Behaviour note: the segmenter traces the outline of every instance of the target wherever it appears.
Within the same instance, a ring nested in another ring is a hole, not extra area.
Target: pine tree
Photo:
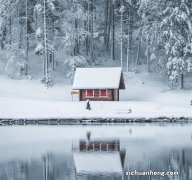
[[[161,62],[157,60],[162,58],[166,59],[165,68],[167,68],[167,72],[170,80],[173,82],[177,82],[178,78],[180,78],[181,84],[181,88],[185,87],[184,86],[184,76],[186,73],[191,71],[191,58],[192,54],[191,45],[192,30],[191,19],[191,14],[190,3],[186,0],[179,0],[175,1],[169,0],[168,1],[162,0],[157,0],[152,2],[148,1],[141,2],[139,11],[141,16],[144,23],[143,30],[144,37],[147,41],[147,51],[146,53],[148,61],[148,68],[150,65],[150,61]]]

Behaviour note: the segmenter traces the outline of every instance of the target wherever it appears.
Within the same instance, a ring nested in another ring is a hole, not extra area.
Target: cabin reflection
[[[86,152],[89,151],[119,151],[120,149],[120,141],[118,140],[108,140],[96,139],[94,140],[87,141],[85,140],[80,140],[79,144],[80,142],[79,148],[81,152],[86,151]]]
[[[72,149],[75,168],[75,179],[78,180],[119,180],[123,179],[123,164],[125,155],[124,154],[120,152],[120,140],[118,139],[85,139],[80,139],[78,145],[73,144]]]

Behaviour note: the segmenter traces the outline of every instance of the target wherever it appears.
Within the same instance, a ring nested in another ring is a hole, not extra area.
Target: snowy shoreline
[[[128,73],[127,89],[120,92],[120,101],[90,101],[91,110],[86,110],[86,101],[79,101],[77,96],[74,97],[72,102],[71,91],[72,89],[71,84],[67,85],[63,83],[58,84],[51,88],[46,88],[41,84],[35,80],[20,80],[18,81],[9,79],[4,76],[0,76],[1,85],[0,86],[0,121],[5,120],[10,120],[10,124],[12,124],[11,120],[31,120],[30,124],[34,120],[46,120],[51,119],[56,121],[59,120],[58,124],[62,124],[64,123],[59,121],[65,121],[64,124],[74,123],[78,124],[83,122],[90,123],[108,123],[147,122],[179,122],[192,121],[192,106],[190,101],[192,100],[192,90],[185,90],[171,89],[162,83],[155,80],[148,74],[142,73],[138,74]],[[52,121],[53,124],[57,124],[57,122]],[[144,79],[146,79],[144,84],[142,83]]]
[[[75,102],[65,101],[39,100],[18,98],[0,97],[0,122],[3,120],[21,120],[24,122],[20,124],[25,124],[25,121],[41,120],[45,120],[60,121],[52,124],[60,124],[61,119],[64,123],[71,123],[92,122],[90,123],[99,122],[111,122],[109,123],[118,122],[157,122],[166,121],[164,122],[192,121],[192,106],[188,104],[175,104],[141,101],[126,101],[112,102],[108,101],[94,102],[95,101],[90,102],[91,106],[91,110],[86,110],[86,102],[82,102],[74,101]]]
[[[35,119],[18,119],[14,118],[6,119],[0,119],[0,126],[9,125],[87,125],[91,124],[93,125],[112,124],[110,125],[117,124],[121,124],[140,123],[164,123],[168,124],[172,123],[177,124],[183,124],[192,123],[192,117],[166,117],[146,118],[114,118],[110,117],[112,118],[55,118]]]

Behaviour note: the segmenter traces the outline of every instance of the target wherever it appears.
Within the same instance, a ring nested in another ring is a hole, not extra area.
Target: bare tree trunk
[[[92,26],[91,24],[91,32],[90,45],[90,56],[92,61],[94,62],[93,51],[93,18],[91,21]]]
[[[121,47],[120,52],[121,50],[120,58],[121,64],[121,68],[123,68],[123,7],[121,7],[121,13],[120,11],[121,15],[121,20],[120,18],[121,22],[120,21],[121,25],[121,41],[120,45]],[[121,6],[123,6],[123,0],[121,3]]]
[[[26,60],[25,71],[25,75],[29,74],[28,73],[28,50],[29,46],[28,33],[28,0],[26,0],[26,48],[25,46]]]
[[[52,70],[55,70],[55,62],[54,51],[52,51]],[[55,25],[53,19],[52,22],[52,36],[54,40],[55,32]]]
[[[92,0],[90,0],[90,35],[91,33],[90,42],[90,57],[92,61],[94,61],[93,54],[93,24],[94,26],[93,19],[93,9]]]
[[[47,42],[47,31],[46,16],[46,0],[44,0],[44,61],[45,75],[45,83],[48,84],[48,57]]]
[[[19,24],[20,28],[19,33],[19,46],[18,44],[20,50],[22,48],[22,46],[23,32],[22,26],[23,25]]]
[[[54,52],[52,52],[52,70],[55,70],[55,59]]]
[[[181,77],[181,89],[184,89],[184,74],[182,72]]]
[[[112,1],[111,10],[111,27],[112,25],[111,30],[111,60],[115,60],[115,51],[114,53],[115,45],[115,40],[114,35],[115,37],[114,32],[115,34],[114,25],[114,4]]]
[[[130,66],[129,68],[130,64],[130,58],[129,60],[130,51],[130,20],[131,22],[130,17],[131,19],[130,14],[130,7],[129,9],[128,16],[127,20],[128,18],[128,31],[127,36],[128,34],[127,41],[127,65],[126,70],[128,73]]]
[[[45,63],[46,59],[45,55],[46,56],[45,52],[44,51],[43,58],[44,56],[43,63],[43,78],[45,78],[46,74],[46,61]]]
[[[108,23],[107,28],[107,32],[106,45],[106,50],[109,51],[109,47],[110,33],[111,29],[110,31],[111,27],[111,16],[110,18],[111,14],[111,4],[112,4],[111,0],[110,0],[108,4],[108,19],[107,17],[108,20],[107,25]]]
[[[141,41],[142,33],[142,29],[140,29],[139,33],[138,46],[137,52],[136,65],[136,71],[138,71],[139,60],[140,58],[140,53]]]
[[[130,59],[130,63],[132,66],[132,68],[134,63],[133,62],[133,54],[134,56],[133,51],[133,19],[132,12],[132,8],[130,5],[129,10],[129,47]]]
[[[150,39],[148,39],[147,50],[147,71],[150,72]]]
[[[1,27],[3,28],[2,31],[2,38],[0,42],[1,50],[3,50],[5,46],[5,43],[4,42],[6,38],[7,32],[7,31],[6,27]]]
[[[106,48],[107,40],[107,35],[108,21],[108,15],[109,9],[108,8],[109,4],[109,0],[104,1],[106,2],[105,7],[105,21],[104,34],[104,45]]]
[[[8,24],[9,28],[9,45],[13,44],[12,43],[12,17],[9,17],[9,26]]]
[[[76,34],[75,41],[74,54],[76,57],[79,53],[79,49],[78,40],[78,34]],[[78,27],[78,19],[76,19],[75,22],[75,27],[77,33]]]
[[[88,56],[89,54],[89,35],[86,35],[85,42],[86,55]],[[89,17],[87,17],[87,18],[84,22],[85,31],[88,33],[89,31]],[[85,1],[84,6],[84,8],[88,14],[89,9],[89,5],[87,1]]]
[[[182,71],[181,76],[181,89],[184,89],[184,73]],[[184,47],[182,45],[182,58],[184,58],[184,50],[183,49]]]

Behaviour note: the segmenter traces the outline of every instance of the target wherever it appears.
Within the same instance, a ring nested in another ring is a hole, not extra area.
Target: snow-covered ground
[[[161,116],[174,117],[192,117],[192,106],[190,105],[192,98],[192,90],[186,90],[172,89],[162,82],[157,80],[153,75],[146,73],[130,73],[124,74],[126,81],[126,90],[120,91],[120,102],[91,102],[91,111],[85,109],[85,102],[79,102],[78,97],[74,97],[74,101],[72,103],[71,93],[72,87],[70,81],[65,81],[64,78],[58,79],[56,83],[53,87],[49,88],[44,87],[37,79],[27,80],[13,80],[9,79],[4,75],[0,75],[0,117],[3,118],[83,118],[95,117],[102,118],[115,118],[144,117],[157,117]],[[132,113],[129,113],[129,109],[131,109]]]
[[[81,118],[98,117],[105,118],[109,117],[113,118],[130,117],[157,117],[161,116],[176,117],[192,117],[192,106],[190,105],[192,98],[192,81],[185,82],[186,88],[185,90],[175,89],[171,89],[166,83],[159,79],[154,74],[145,72],[146,70],[139,66],[140,73],[124,73],[124,77],[126,82],[126,89],[120,91],[120,102],[91,102],[91,111],[85,109],[85,102],[78,102],[78,96],[74,97],[74,101],[72,102],[71,92],[72,88],[72,81],[66,78],[65,75],[66,70],[63,62],[64,56],[61,52],[56,55],[57,65],[56,70],[52,74],[55,84],[52,88],[47,88],[42,84],[39,81],[42,75],[42,58],[44,57],[34,55],[34,53],[30,51],[29,74],[33,79],[18,80],[14,80],[7,77],[4,69],[6,62],[6,52],[1,51],[0,54],[1,59],[0,64],[0,118]],[[105,66],[117,66],[117,65],[106,62]],[[128,113],[130,108],[132,113]]]

